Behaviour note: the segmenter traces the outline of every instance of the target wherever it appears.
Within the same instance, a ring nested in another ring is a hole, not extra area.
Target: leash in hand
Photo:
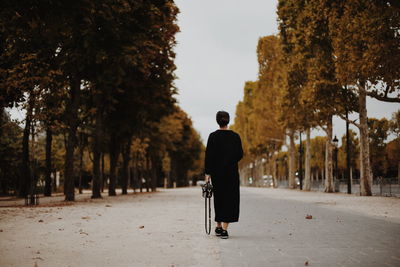
[[[205,201],[205,230],[208,235],[210,234],[211,230],[211,200],[213,192],[213,187],[209,181],[206,184],[202,185],[202,196],[204,197]],[[208,218],[208,228],[207,225],[207,216]],[[207,213],[207,209],[208,207],[208,211]],[[208,205],[207,203],[208,201]]]

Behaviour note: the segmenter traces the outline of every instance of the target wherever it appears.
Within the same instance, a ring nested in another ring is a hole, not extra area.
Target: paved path
[[[199,187],[161,190],[157,193],[134,194],[91,200],[89,194],[79,196],[76,203],[69,205],[60,202],[62,197],[44,198],[40,207],[15,207],[21,200],[2,201],[0,209],[0,266],[56,266],[93,267],[112,266],[187,267],[191,266],[206,267],[258,267],[267,267],[318,266],[324,267],[337,266],[365,267],[400,266],[400,199],[379,197],[362,197],[314,192],[301,192],[293,190],[258,188],[241,188],[241,211],[240,222],[230,225],[230,238],[226,240],[204,234],[204,204]],[[313,219],[305,219],[306,214],[311,214]]]
[[[307,202],[285,199],[285,193],[290,194],[289,190],[283,190],[281,199],[269,196],[270,189],[241,188],[241,214],[239,223],[231,225],[230,231],[231,237],[227,240],[220,240],[222,266],[232,267],[237,266],[272,266],[276,267],[307,266],[358,266],[362,267],[391,266],[400,266],[400,224],[376,217],[367,216],[359,213],[342,211],[331,207],[334,202]],[[304,219],[307,214],[313,215],[313,219]],[[299,192],[306,194],[316,194],[313,192]]]

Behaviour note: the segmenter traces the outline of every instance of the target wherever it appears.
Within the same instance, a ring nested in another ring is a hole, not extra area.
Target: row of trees
[[[310,130],[317,127],[326,131],[324,160],[325,192],[334,192],[333,178],[332,145],[333,133],[332,120],[333,116],[338,116],[359,128],[360,182],[362,195],[371,195],[372,178],[370,144],[366,102],[367,95],[381,101],[400,102],[400,52],[398,48],[400,44],[400,3],[396,1],[368,1],[358,0],[342,1],[320,0],[303,1],[293,0],[283,0],[278,2],[279,35],[260,38],[257,48],[259,67],[258,81],[246,83],[243,100],[237,106],[234,128],[245,138],[245,146],[250,156],[248,161],[261,157],[265,158],[270,162],[275,162],[287,136],[289,137],[288,154],[288,181],[290,189],[295,187],[296,156],[295,139],[299,132],[306,132],[305,178],[304,189],[310,191],[311,165],[311,151]],[[348,113],[357,112],[360,117],[354,121],[348,120]]]
[[[172,0],[148,1],[129,0],[111,1],[100,1],[82,0],[70,2],[46,1],[2,2],[0,8],[0,119],[2,149],[1,176],[3,191],[14,187],[21,197],[32,194],[39,178],[43,175],[45,183],[44,194],[50,196],[52,188],[52,172],[62,169],[63,184],[66,201],[73,201],[75,197],[75,186],[82,184],[83,171],[89,171],[93,198],[101,197],[106,171],[108,175],[108,195],[115,195],[118,183],[122,188],[122,192],[126,195],[129,181],[145,178],[147,187],[155,189],[162,177],[166,177],[168,184],[187,185],[189,171],[197,171],[202,147],[199,135],[193,128],[190,118],[175,104],[174,69],[174,55],[175,35],[179,29],[176,24],[177,8]],[[9,119],[6,112],[7,106],[24,108],[26,116],[23,130]],[[42,158],[35,147],[44,145]]]

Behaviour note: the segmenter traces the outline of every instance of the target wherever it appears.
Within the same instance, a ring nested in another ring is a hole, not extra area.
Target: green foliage
[[[22,149],[21,151],[22,130],[17,123],[10,120],[9,116],[6,112],[2,113],[0,116],[2,116],[2,122],[0,134],[0,189],[2,194],[9,194],[13,190],[18,187],[18,183],[19,171],[21,164],[21,159]]]
[[[369,137],[370,157],[373,173],[375,177],[382,176],[386,174],[387,166],[386,154],[385,152],[386,144],[385,142],[388,136],[389,130],[389,124],[388,120],[384,118],[379,120],[373,118],[369,118],[368,122],[369,132]]]

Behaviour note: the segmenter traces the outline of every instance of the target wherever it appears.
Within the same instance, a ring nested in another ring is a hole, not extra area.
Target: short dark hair
[[[224,127],[227,126],[230,120],[230,117],[228,112],[224,111],[218,111],[216,115],[216,120],[217,122],[220,127]]]

